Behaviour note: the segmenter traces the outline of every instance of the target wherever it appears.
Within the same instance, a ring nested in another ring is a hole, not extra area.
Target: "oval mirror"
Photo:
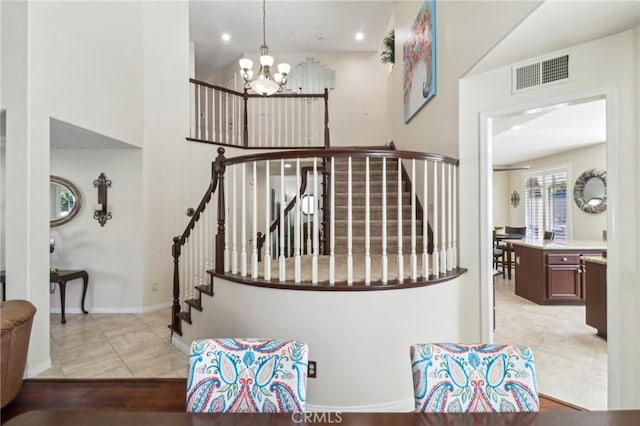
[[[606,209],[607,200],[606,191],[606,171],[599,169],[591,169],[584,172],[576,181],[574,187],[574,199],[579,208],[583,211],[589,213],[603,213]]]
[[[76,216],[80,210],[82,205],[82,198],[80,192],[76,186],[64,178],[52,175],[50,178],[50,226],[53,227],[61,225],[68,222]]]

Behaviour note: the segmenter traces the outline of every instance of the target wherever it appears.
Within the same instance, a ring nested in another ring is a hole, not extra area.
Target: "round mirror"
[[[50,176],[50,226],[53,227],[61,225],[69,221],[78,214],[82,205],[82,197],[77,187],[67,180],[56,176]]]
[[[599,169],[591,169],[584,172],[576,181],[574,187],[574,199],[579,208],[583,211],[589,213],[603,213],[606,209],[606,171]]]

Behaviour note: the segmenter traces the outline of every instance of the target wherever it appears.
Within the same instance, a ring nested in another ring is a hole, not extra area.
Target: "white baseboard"
[[[34,377],[50,368],[52,364],[51,362],[51,358],[48,358],[47,360],[37,365],[33,366],[26,365],[24,374],[23,378],[30,378]]]
[[[189,345],[185,343],[175,334],[172,335],[171,343],[182,352],[186,355],[188,356],[190,351],[190,345]]]
[[[170,301],[165,303],[140,307],[87,307],[86,309],[91,313],[137,313],[135,314],[152,312],[171,307],[172,303]],[[80,307],[65,307],[65,314],[78,314],[82,312]],[[50,309],[50,313],[61,314],[61,308],[52,306]]]
[[[310,412],[390,412],[411,412],[415,410],[413,398],[409,400],[402,400],[379,404],[351,406],[329,406],[305,403],[305,411]]]

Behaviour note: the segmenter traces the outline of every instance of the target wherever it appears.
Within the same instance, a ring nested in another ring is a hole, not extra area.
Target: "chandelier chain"
[[[263,0],[263,46],[266,46],[266,0]]]

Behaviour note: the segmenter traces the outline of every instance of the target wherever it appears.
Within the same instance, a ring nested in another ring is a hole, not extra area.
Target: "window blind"
[[[554,240],[558,242],[567,242],[567,182],[568,174],[566,169],[560,169],[551,171],[528,174],[524,178],[525,212],[525,224],[527,228],[527,237],[534,239],[543,239],[545,230],[554,232]]]

